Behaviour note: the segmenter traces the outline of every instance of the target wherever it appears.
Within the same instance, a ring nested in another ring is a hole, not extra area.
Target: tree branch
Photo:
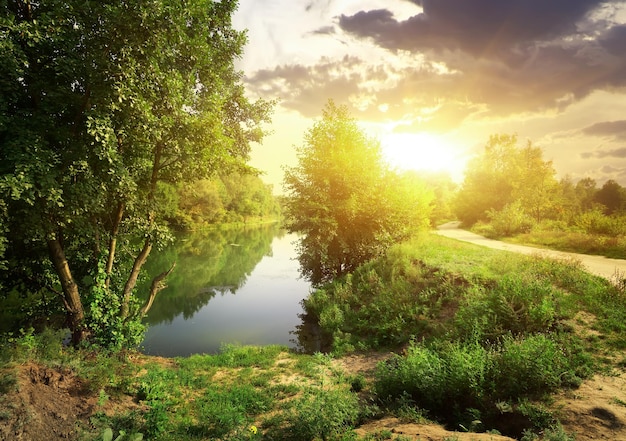
[[[139,317],[145,316],[152,306],[154,300],[156,296],[159,292],[168,286],[164,283],[164,279],[175,269],[176,263],[174,262],[170,268],[170,269],[160,274],[153,279],[150,290],[149,295],[146,301],[139,311]]]
[[[125,320],[129,314],[129,305],[132,292],[137,282],[140,271],[148,256],[151,250],[152,246],[150,239],[146,239],[143,248],[135,260],[131,273],[125,285],[124,289],[122,302],[120,310],[120,317]]]

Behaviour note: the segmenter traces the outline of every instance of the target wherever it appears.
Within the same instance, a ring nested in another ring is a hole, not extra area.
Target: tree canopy
[[[405,238],[414,231],[428,224],[432,195],[418,179],[409,175],[401,176],[389,170],[382,158],[380,143],[366,135],[358,126],[345,106],[337,106],[331,100],[324,109],[322,118],[306,133],[304,145],[297,148],[298,165],[286,170],[285,181],[288,228],[303,234],[298,245],[299,258],[302,274],[316,285],[347,273],[366,261],[381,254],[391,243]]]
[[[171,0],[110,2],[53,0],[44,2],[0,1],[0,189],[6,214],[2,225],[7,231],[5,284],[21,284],[31,290],[45,289],[57,292],[68,314],[68,321],[76,343],[89,334],[109,345],[137,334],[138,319],[151,304],[137,305],[133,294],[141,269],[152,248],[168,237],[162,207],[168,206],[158,185],[206,178],[218,171],[245,169],[251,142],[260,140],[263,134],[261,123],[268,118],[270,105],[264,101],[250,102],[245,96],[240,74],[234,67],[234,60],[242,54],[246,34],[232,29],[231,16],[238,3],[234,0]],[[152,284],[150,299],[162,288],[167,268]]]
[[[526,215],[538,220],[550,213],[558,202],[557,194],[559,190],[556,174],[551,162],[544,160],[541,148],[533,146],[529,141],[524,147],[518,146],[517,135],[492,135],[482,153],[468,163],[465,178],[456,196],[456,214],[463,223],[471,225],[480,220],[487,221],[490,212],[502,211],[506,206],[515,202]]]

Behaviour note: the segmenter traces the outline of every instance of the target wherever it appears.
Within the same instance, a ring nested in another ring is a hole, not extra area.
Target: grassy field
[[[485,433],[485,439],[496,439],[498,433],[520,440],[571,440],[551,406],[553,394],[574,389],[596,372],[611,373],[626,367],[626,291],[602,279],[583,272],[574,262],[559,262],[486,249],[428,234],[391,249],[387,256],[360,267],[353,275],[313,292],[304,305],[310,320],[316,320],[331,343],[328,354],[301,355],[280,347],[224,347],[220,354],[171,359],[151,358],[132,353],[108,354],[93,350],[72,351],[61,346],[59,334],[32,335],[28,332],[9,338],[2,349],[4,363],[0,380],[0,418],[13,428],[21,411],[7,402],[10,396],[20,392],[20,377],[27,365],[30,378],[52,378],[51,371],[78,378],[80,393],[92,400],[91,412],[73,422],[80,439],[159,440],[355,440],[404,439],[386,429],[364,434],[353,429],[388,416],[410,423],[437,422],[451,430]],[[338,361],[352,354],[376,354],[380,360],[369,374],[355,374],[338,367]],[[47,375],[32,375],[44,369]]]

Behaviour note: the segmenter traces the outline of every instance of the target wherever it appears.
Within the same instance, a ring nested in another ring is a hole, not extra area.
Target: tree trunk
[[[146,239],[144,246],[140,253],[135,260],[129,277],[125,285],[124,289],[122,302],[120,310],[120,317],[123,319],[127,319],[129,314],[129,306],[132,292],[135,287],[140,271],[148,256],[152,248],[152,244],[150,240]]]
[[[67,310],[70,329],[72,333],[72,344],[77,345],[86,338],[87,334],[84,324],[85,315],[77,285],[74,280],[62,246],[58,238],[48,239],[47,243],[51,260],[59,277],[62,287],[64,304]]]
[[[109,245],[109,251],[106,268],[106,276],[105,287],[108,289],[110,285],[110,280],[115,256],[117,239],[121,222],[123,216],[124,210],[124,202],[119,202],[114,215],[113,224],[111,230],[111,235]]]

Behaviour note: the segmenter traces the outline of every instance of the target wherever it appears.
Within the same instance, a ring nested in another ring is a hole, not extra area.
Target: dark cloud
[[[381,46],[391,49],[401,49],[413,51],[434,50],[463,51],[478,56],[488,56],[526,44],[539,41],[548,41],[558,37],[573,34],[576,30],[576,24],[590,12],[608,1],[602,0],[425,0],[414,2],[422,6],[423,12],[404,21],[397,21],[389,10],[362,11],[352,16],[340,15],[339,26],[345,31],[360,37],[369,37]]]
[[[363,11],[351,16],[342,15],[338,19],[339,28],[353,36],[371,39],[385,49],[408,51],[426,58],[423,67],[394,67],[382,60],[363,60],[348,56],[340,60],[322,59],[314,66],[286,65],[257,72],[248,78],[250,89],[266,96],[281,99],[283,106],[296,110],[307,116],[317,115],[330,96],[339,102],[362,102],[353,109],[359,118],[374,120],[393,119],[414,120],[418,126],[432,130],[446,130],[471,117],[505,116],[518,113],[551,110],[562,110],[596,90],[626,91],[626,25],[615,23],[605,16],[600,22],[591,12],[616,2],[600,0],[431,0],[412,0],[423,7],[423,12],[400,22],[386,9]],[[337,38],[337,28],[323,27],[313,33]],[[440,111],[426,118],[418,112],[421,107],[438,107]]]
[[[339,19],[339,28],[355,36],[371,39],[381,47],[391,50],[403,50],[426,55],[430,60],[441,62],[457,74],[447,86],[458,92],[457,99],[464,95],[476,103],[484,103],[491,113],[502,115],[519,112],[552,109],[562,109],[598,89],[612,90],[626,88],[626,25],[617,25],[607,20],[593,21],[590,13],[612,2],[601,0],[423,0],[412,0],[423,7],[423,12],[404,21],[397,21],[389,10],[363,11],[351,16],[342,15]],[[448,88],[444,96],[451,95]]]
[[[626,140],[626,120],[620,120],[618,121],[614,121],[602,122],[594,124],[583,129],[582,132],[587,135],[610,137],[621,140]]]

